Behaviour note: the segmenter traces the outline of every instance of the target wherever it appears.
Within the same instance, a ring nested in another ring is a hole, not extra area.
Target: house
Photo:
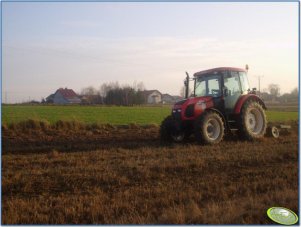
[[[172,95],[166,94],[162,94],[162,100],[163,104],[169,104],[174,103],[174,99]]]
[[[54,95],[55,94],[52,94],[47,97],[46,98],[45,102],[48,103],[53,103]]]
[[[143,90],[144,99],[145,97],[145,102],[148,104],[155,104],[162,103],[162,94],[157,90],[145,90],[144,92]]]
[[[55,93],[50,95],[46,98],[46,102],[50,103],[59,104],[77,104],[81,103],[81,99],[79,97],[72,89],[64,88],[59,88]]]
[[[180,96],[173,96],[174,100],[174,102],[177,102],[183,100],[184,98]]]
[[[163,104],[173,104],[178,101],[182,99],[184,99],[180,96],[174,96],[167,94],[162,94],[162,100]]]

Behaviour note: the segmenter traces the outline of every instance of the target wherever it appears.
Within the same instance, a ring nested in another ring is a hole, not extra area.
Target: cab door
[[[225,112],[229,114],[234,112],[233,111],[234,107],[235,107],[236,103],[242,94],[242,91],[238,72],[231,71],[225,75],[224,76],[224,90],[224,102]]]
[[[222,76],[219,74],[210,74],[198,78],[196,79],[195,88],[195,96],[198,97],[207,96],[211,96],[214,104],[214,107],[220,110],[221,111],[223,111],[222,91],[222,85],[221,81]]]
[[[221,75],[217,74],[219,75],[211,76],[209,77],[207,81],[207,95],[211,96],[213,101],[214,105],[215,108],[221,111],[223,111],[223,105],[221,83]]]

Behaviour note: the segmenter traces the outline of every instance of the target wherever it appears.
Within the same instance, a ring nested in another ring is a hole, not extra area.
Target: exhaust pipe
[[[187,71],[186,74],[186,78],[184,82],[185,88],[185,97],[187,100],[189,93],[188,95],[189,91],[189,75]]]

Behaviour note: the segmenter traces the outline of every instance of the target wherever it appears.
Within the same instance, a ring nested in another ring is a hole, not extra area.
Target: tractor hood
[[[186,102],[187,100],[188,99],[183,99],[179,101],[174,104],[174,106],[180,106]]]
[[[213,99],[211,96],[204,96],[200,97],[193,97],[186,99],[184,99],[174,104],[172,111],[172,115],[180,117],[183,120],[193,120],[194,116],[198,116],[205,110],[214,106]]]
[[[174,104],[173,109],[177,109],[182,108],[189,105],[196,104],[200,105],[202,103],[208,103],[213,102],[211,96],[203,96],[201,97],[193,97],[186,99],[181,100]]]

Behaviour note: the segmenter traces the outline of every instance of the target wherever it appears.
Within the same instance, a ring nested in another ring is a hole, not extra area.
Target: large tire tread
[[[252,141],[254,140],[263,138],[266,132],[267,126],[267,121],[265,112],[262,106],[259,102],[252,100],[248,100],[243,106],[241,110],[241,115],[240,113],[239,120],[238,133],[239,137],[243,140],[247,140]],[[263,115],[264,125],[264,127],[261,133],[257,135],[249,131],[245,123],[245,119],[248,108],[254,108],[254,107],[260,110],[260,111]]]
[[[225,129],[224,122],[222,118],[217,112],[213,111],[207,111],[204,113],[195,120],[194,131],[195,137],[198,143],[203,144],[207,144],[209,145],[216,144],[222,141],[224,137]],[[220,123],[221,127],[221,132],[219,137],[214,141],[210,140],[206,135],[204,132],[205,132],[205,122],[206,122],[212,117],[216,119]]]
[[[167,116],[162,122],[160,126],[160,138],[161,142],[167,142],[169,143],[173,141],[171,134],[171,133],[173,129],[174,120],[173,120],[172,116]]]

